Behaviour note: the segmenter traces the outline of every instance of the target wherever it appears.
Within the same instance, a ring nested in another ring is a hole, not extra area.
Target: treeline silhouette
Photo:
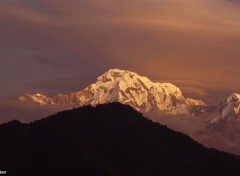
[[[59,176],[63,175],[70,176],[240,176],[240,159],[236,156],[210,149],[205,148],[185,135],[171,130],[166,127],[147,119],[140,113],[128,106],[117,103],[111,103],[95,107],[87,106],[72,110],[64,111],[48,117],[44,119],[27,124],[20,123],[19,121],[13,121],[0,126],[0,170],[8,170],[8,175],[21,176]]]

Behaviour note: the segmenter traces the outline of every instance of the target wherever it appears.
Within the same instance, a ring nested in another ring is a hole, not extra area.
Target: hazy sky
[[[232,92],[240,92],[240,1],[236,0],[125,0],[118,1],[107,0],[0,0],[0,99],[10,98],[28,92],[41,92],[49,94],[64,93],[80,90],[89,84],[95,82],[97,76],[111,68],[127,69],[148,77],[153,80],[167,81],[175,84],[181,88],[185,94],[192,97],[201,98],[211,103],[216,103]]]

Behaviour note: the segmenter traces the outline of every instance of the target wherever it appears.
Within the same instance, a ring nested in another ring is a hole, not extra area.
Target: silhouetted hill
[[[117,103],[96,106],[94,107],[87,106],[77,109],[62,112],[44,119],[28,124],[23,124],[17,121],[14,121],[0,126],[0,169],[7,169],[9,174],[19,176],[23,175],[40,176],[70,175],[97,176],[153,176],[157,175],[166,176],[240,176],[240,160],[236,157],[214,150],[205,148],[185,135],[173,131],[164,126],[146,119],[139,113],[130,107]]]

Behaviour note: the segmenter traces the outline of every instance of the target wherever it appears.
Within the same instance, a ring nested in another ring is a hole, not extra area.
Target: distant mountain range
[[[0,122],[16,119],[27,122],[42,118],[46,116],[57,112],[63,110],[75,108],[87,105],[95,106],[99,104],[103,104],[113,102],[117,102],[132,106],[133,108],[146,114],[151,118],[161,123],[163,118],[161,118],[167,116],[175,121],[178,117],[182,116],[173,126],[166,121],[166,125],[172,128],[186,133],[193,138],[207,146],[214,147],[218,149],[240,154],[240,94],[233,93],[224,101],[218,105],[214,106],[209,106],[202,101],[184,97],[180,89],[171,83],[154,83],[147,78],[126,70],[115,69],[111,69],[99,77],[98,76],[96,83],[89,85],[83,90],[65,95],[61,94],[51,97],[40,93],[34,94],[28,94],[14,98],[10,100],[5,100],[0,102]],[[184,128],[179,128],[181,121],[188,121],[188,126],[199,126],[199,129],[190,130],[186,132]],[[150,116],[152,112],[155,112],[155,117]],[[200,118],[201,124],[197,124]],[[156,113],[158,117],[156,119]]]
[[[60,106],[68,108],[84,106],[85,105],[90,105],[95,106],[99,104],[103,104],[111,102],[119,102],[124,104],[129,105],[138,110],[142,112],[146,112],[154,110],[158,110],[163,111],[170,114],[188,113],[188,108],[192,106],[201,106],[206,104],[200,100],[194,100],[189,98],[185,98],[179,88],[170,83],[155,83],[149,80],[148,78],[140,76],[136,73],[124,70],[112,69],[97,78],[97,82],[91,85],[80,91],[66,95],[59,94],[53,97],[49,97],[43,94],[28,94],[19,97],[15,100],[22,102],[34,103],[38,104],[42,106]]]
[[[176,176],[181,175],[204,176],[240,176],[240,158],[236,156],[204,147],[182,133],[172,131],[166,127],[145,118],[139,112],[135,111],[132,107],[118,103],[111,103],[94,107],[87,106],[72,110],[64,111],[43,119],[27,124],[15,121],[0,125],[0,168],[8,171],[8,175],[19,176],[50,176],[57,175],[64,176],[75,175],[98,176],[160,176]]]

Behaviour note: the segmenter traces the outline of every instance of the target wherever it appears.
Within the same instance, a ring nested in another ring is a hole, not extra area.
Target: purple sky
[[[236,0],[140,0],[117,1],[95,0],[0,0],[0,99],[4,99],[31,92],[31,93],[42,92],[48,94],[66,93],[79,90],[94,82],[99,75],[111,68],[127,69],[148,77],[152,80],[166,81],[171,82],[180,87],[186,95],[195,98],[200,98],[210,103],[219,102],[232,92],[240,92],[240,68],[240,3]]]

